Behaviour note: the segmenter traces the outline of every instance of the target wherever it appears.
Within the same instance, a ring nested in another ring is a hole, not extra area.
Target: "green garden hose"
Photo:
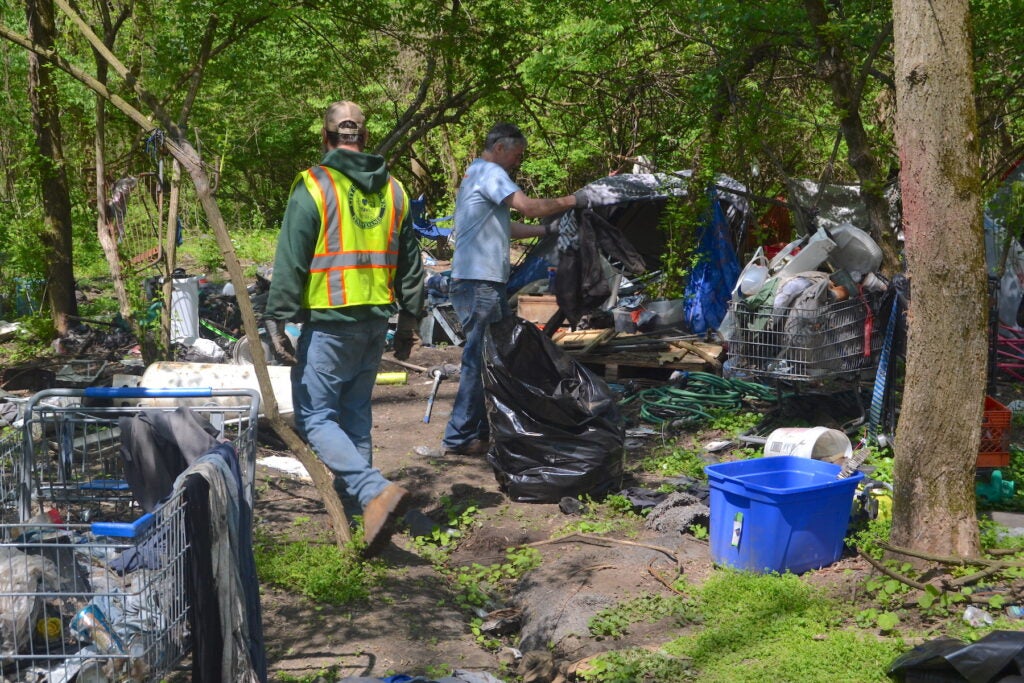
[[[714,419],[709,412],[718,409],[739,409],[745,400],[775,402],[778,398],[774,389],[762,384],[741,380],[731,380],[710,373],[698,372],[683,373],[678,383],[644,389],[624,399],[620,404],[624,406],[636,402],[640,402],[639,415],[644,421],[657,424],[670,421],[697,422]]]

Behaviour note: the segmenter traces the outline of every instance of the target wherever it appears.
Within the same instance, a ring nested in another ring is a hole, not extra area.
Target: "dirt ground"
[[[537,543],[545,562],[522,581],[509,605],[498,605],[520,614],[521,631],[505,640],[518,646],[493,653],[478,645],[469,627],[470,616],[456,608],[451,586],[416,551],[407,531],[396,535],[382,557],[389,567],[388,580],[367,604],[337,608],[316,604],[268,586],[262,588],[264,631],[272,678],[309,675],[333,667],[340,677],[361,676],[380,678],[395,674],[442,676],[449,668],[490,673],[503,681],[516,680],[516,654],[526,652],[552,653],[563,668],[605,649],[664,642],[668,636],[659,624],[634,629],[627,640],[601,641],[587,636],[587,620],[601,609],[644,592],[663,592],[679,570],[698,583],[711,569],[708,543],[680,533],[635,529],[602,542],[579,538],[550,542],[552,532],[571,521],[555,504],[515,503],[503,493],[484,457],[423,457],[414,452],[415,446],[439,446],[457,386],[455,379],[442,381],[429,424],[423,418],[432,381],[423,374],[408,370],[407,385],[377,385],[374,398],[374,459],[383,474],[411,490],[417,508],[438,523],[445,521],[441,498],[472,502],[479,508],[478,525],[461,541],[451,560],[458,565],[502,563],[508,547]],[[261,466],[257,485],[256,524],[282,537],[297,537],[327,524],[319,498],[310,484]],[[865,562],[851,558],[818,573],[817,581],[836,583],[837,589],[850,596],[857,576],[871,569]],[[424,367],[458,362],[460,349],[418,347],[408,362]],[[636,458],[661,437],[638,443],[630,439],[627,458]],[[312,518],[310,525],[296,525],[296,519]],[[405,370],[385,362],[385,370]],[[261,455],[281,454],[261,448]]]

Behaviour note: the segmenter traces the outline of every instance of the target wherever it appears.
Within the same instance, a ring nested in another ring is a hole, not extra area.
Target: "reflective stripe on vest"
[[[392,176],[384,188],[376,193],[365,194],[344,174],[324,166],[317,166],[298,174],[316,204],[321,220],[321,228],[312,260],[303,305],[307,308],[334,308],[358,305],[380,305],[394,302],[393,284],[398,258],[399,232],[407,210],[402,186]]]

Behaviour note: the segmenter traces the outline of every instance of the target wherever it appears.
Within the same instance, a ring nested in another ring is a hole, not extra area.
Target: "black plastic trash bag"
[[[510,318],[490,326],[485,339],[483,380],[488,403],[493,444],[488,459],[503,490],[513,501],[555,503],[565,496],[595,495],[620,486],[624,448],[624,427],[614,395],[605,382],[566,354],[533,324],[518,318]]]
[[[998,683],[1002,681],[1019,681],[1024,668],[1024,632],[1014,631],[993,631],[973,643],[946,637],[926,642],[899,656],[891,663],[887,674],[891,679],[904,683],[912,683],[928,681],[955,683]]]

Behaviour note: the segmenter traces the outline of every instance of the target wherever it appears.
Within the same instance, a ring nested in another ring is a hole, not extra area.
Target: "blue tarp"
[[[703,334],[708,331],[717,329],[726,314],[732,289],[740,275],[740,264],[729,239],[729,225],[715,192],[711,192],[711,218],[703,224],[697,250],[697,264],[691,274],[684,296],[684,320],[693,334]]]

